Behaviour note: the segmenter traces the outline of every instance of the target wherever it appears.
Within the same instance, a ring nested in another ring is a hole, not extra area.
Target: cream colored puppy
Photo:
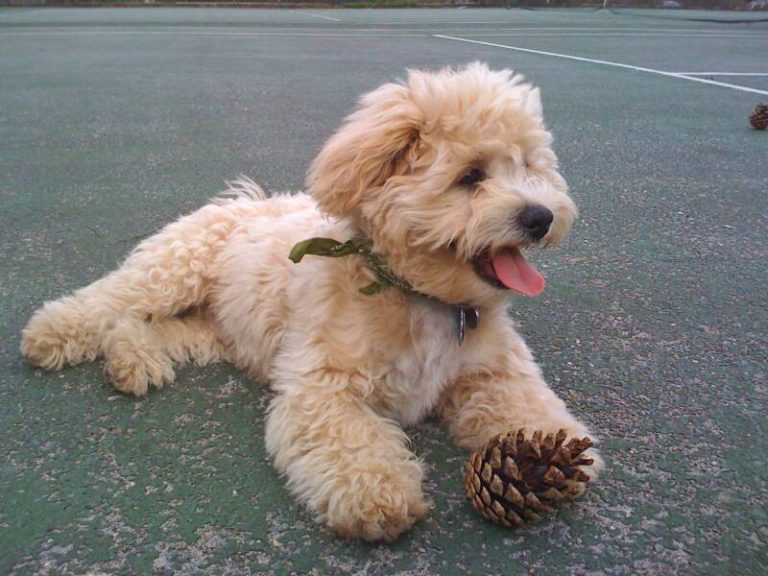
[[[173,362],[230,360],[259,380],[268,381],[276,393],[267,418],[267,447],[295,495],[337,533],[372,540],[392,540],[428,512],[422,489],[423,466],[409,450],[402,425],[411,425],[437,412],[459,445],[471,450],[501,432],[520,427],[583,436],[589,433],[547,386],[535,361],[505,312],[511,295],[537,295],[545,286],[542,276],[522,255],[525,247],[554,245],[567,233],[576,214],[543,121],[539,91],[508,70],[494,71],[477,62],[461,69],[410,73],[406,82],[387,84],[364,96],[359,108],[327,142],[308,171],[308,194],[266,198],[250,180],[236,183],[229,198],[220,198],[142,242],[119,268],[102,279],[36,311],[23,333],[22,351],[33,364],[50,370],[103,356],[106,375],[118,390],[139,396],[174,379]],[[316,237],[355,241],[350,254],[333,258],[312,254],[290,260],[289,253],[301,241]]]

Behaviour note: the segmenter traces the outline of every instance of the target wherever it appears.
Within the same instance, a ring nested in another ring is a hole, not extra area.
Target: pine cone
[[[763,103],[757,105],[755,109],[753,114],[750,116],[749,121],[752,127],[757,130],[765,130],[768,126],[768,104]]]
[[[554,512],[553,505],[578,498],[585,493],[590,477],[577,467],[592,464],[594,460],[582,454],[593,444],[589,438],[573,439],[564,445],[567,434],[565,430],[560,430],[556,435],[551,433],[542,439],[543,431],[537,431],[527,440],[524,429],[494,438],[472,455],[468,464],[465,482],[466,494],[477,511],[488,520],[507,526],[520,526],[528,522],[540,519],[542,513]]]

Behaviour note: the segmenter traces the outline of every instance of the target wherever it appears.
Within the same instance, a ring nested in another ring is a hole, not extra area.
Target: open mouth
[[[545,280],[538,270],[525,259],[519,247],[515,246],[509,246],[496,250],[487,249],[472,261],[476,274],[483,280],[497,288],[511,290],[527,296],[536,296],[542,292],[545,286]]]

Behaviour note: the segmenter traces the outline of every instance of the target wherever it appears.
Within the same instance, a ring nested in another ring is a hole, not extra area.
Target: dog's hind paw
[[[152,354],[145,350],[126,349],[118,351],[112,351],[106,359],[104,370],[109,380],[116,389],[124,393],[136,396],[142,396],[146,394],[150,385],[160,389],[166,383],[173,382],[175,375],[170,358],[159,350]]]
[[[107,337],[104,350],[105,362],[104,369],[107,377],[115,388],[124,393],[139,396],[146,394],[150,386],[159,388],[175,379],[172,360],[162,349],[156,335],[152,333],[144,323],[139,320],[126,318],[119,321]]]
[[[65,298],[59,301],[48,303],[34,314],[22,332],[21,351],[32,365],[48,370],[59,370],[66,364],[75,364],[87,360],[94,360],[99,352],[93,337],[87,329],[73,298]]]

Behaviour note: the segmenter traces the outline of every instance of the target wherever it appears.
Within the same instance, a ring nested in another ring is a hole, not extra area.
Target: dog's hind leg
[[[94,328],[93,315],[89,312],[86,299],[80,294],[71,295],[52,302],[48,302],[33,315],[22,332],[21,351],[33,365],[49,370],[59,370],[66,364],[77,364],[81,362],[94,360],[100,352],[97,332]]]
[[[124,316],[117,319],[105,333],[102,339],[102,346],[105,359],[104,368],[105,373],[115,388],[122,392],[140,396],[146,393],[150,385],[160,389],[167,382],[172,382],[175,377],[171,358],[163,349],[163,343],[157,331],[153,330],[147,322],[135,317]]]
[[[140,396],[146,393],[150,385],[159,388],[175,379],[173,365],[192,361],[201,366],[227,358],[227,349],[203,314],[196,313],[182,317],[163,318],[147,321],[128,316],[119,318],[103,338],[105,362],[104,368],[108,378],[118,390]]]
[[[200,366],[231,359],[228,346],[219,336],[205,311],[196,311],[191,314],[186,314],[181,317],[162,318],[149,323],[149,327],[156,332],[162,343],[163,350],[175,363],[184,364],[191,361]]]
[[[30,362],[43,368],[55,370],[65,366],[105,355],[107,372],[118,389],[140,395],[145,393],[149,383],[158,386],[172,378],[171,357],[164,349],[159,333],[150,327],[152,320],[172,317],[185,310],[203,305],[213,280],[215,259],[236,220],[235,203],[227,205],[209,205],[171,224],[139,245],[118,270],[67,297],[48,303],[35,313],[23,332],[21,349]]]

